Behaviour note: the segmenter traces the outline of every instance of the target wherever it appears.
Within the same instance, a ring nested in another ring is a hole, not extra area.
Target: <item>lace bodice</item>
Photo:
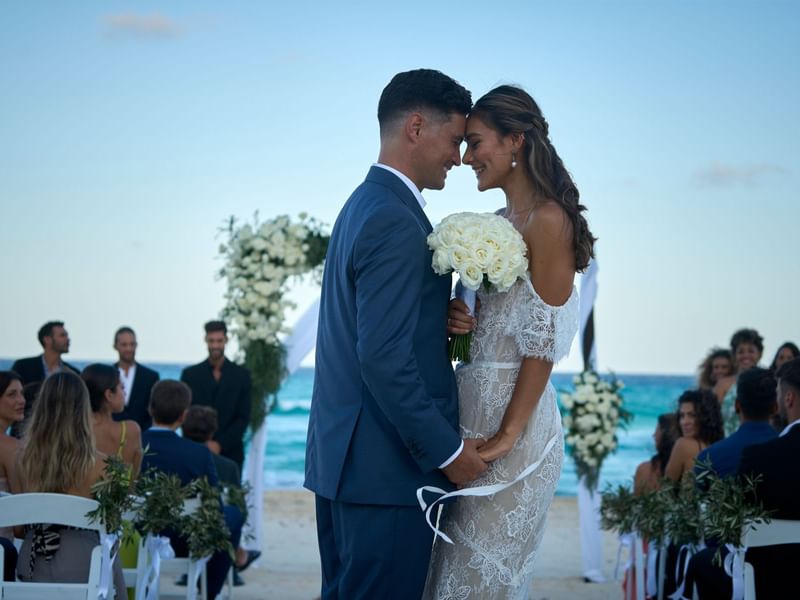
[[[473,363],[490,362],[512,363],[521,361],[523,357],[533,357],[556,363],[567,355],[578,327],[579,304],[577,291],[574,287],[566,303],[561,306],[552,306],[545,303],[535,290],[529,278],[517,280],[507,293],[488,291],[482,287],[478,292],[481,304],[477,330],[473,337],[471,355]]]

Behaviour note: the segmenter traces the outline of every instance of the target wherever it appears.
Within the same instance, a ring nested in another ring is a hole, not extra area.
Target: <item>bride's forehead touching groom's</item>
[[[461,165],[461,144],[463,140],[466,123],[466,116],[455,112],[447,113],[436,111],[421,111],[410,116],[411,134],[415,139],[417,159],[417,170],[419,174],[418,186],[425,189],[443,189],[448,171],[453,167]]]

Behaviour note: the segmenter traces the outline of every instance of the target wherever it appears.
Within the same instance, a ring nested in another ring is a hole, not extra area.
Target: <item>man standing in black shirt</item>
[[[244,458],[243,440],[245,431],[249,423],[251,404],[251,383],[249,371],[225,358],[224,350],[228,340],[226,324],[221,321],[209,321],[205,326],[205,340],[208,350],[208,358],[200,363],[182,370],[181,379],[192,389],[192,404],[210,406],[217,411],[219,428],[213,439],[207,444],[212,451],[236,462],[241,469]]]

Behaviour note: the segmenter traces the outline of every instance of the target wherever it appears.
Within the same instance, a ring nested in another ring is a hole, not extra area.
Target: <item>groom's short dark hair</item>
[[[437,70],[427,69],[419,69],[396,74],[382,92],[378,106],[378,117],[381,133],[388,124],[404,113],[425,108],[434,110],[446,118],[453,112],[464,115],[468,114],[472,107],[471,93],[453,79]]]

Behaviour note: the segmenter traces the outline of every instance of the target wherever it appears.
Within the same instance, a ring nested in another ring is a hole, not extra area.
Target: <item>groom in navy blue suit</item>
[[[447,353],[447,314],[452,278],[434,275],[426,239],[432,228],[423,210],[422,189],[443,189],[448,169],[460,164],[460,147],[471,102],[470,92],[439,71],[423,69],[397,74],[382,92],[378,108],[381,144],[379,159],[343,207],[332,231],[323,280],[316,352],[315,378],[307,442],[305,486],[316,493],[316,516],[321,559],[323,599],[419,599],[424,586],[433,538],[417,502],[416,489],[431,484],[449,491],[472,480],[487,469],[472,440],[461,440],[458,431],[458,405],[455,381]]]

